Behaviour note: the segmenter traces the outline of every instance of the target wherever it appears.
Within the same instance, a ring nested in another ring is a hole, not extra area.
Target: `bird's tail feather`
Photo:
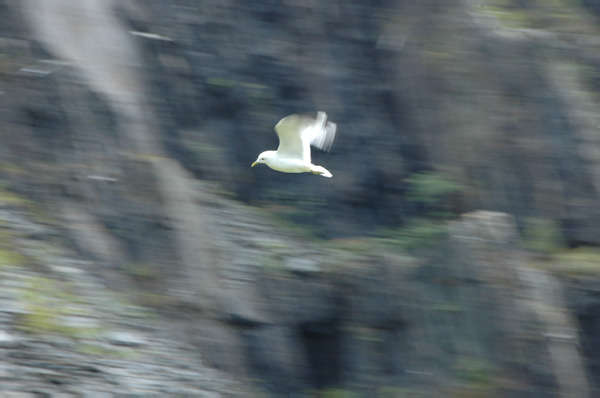
[[[314,174],[320,175],[324,177],[330,178],[333,176],[332,175],[328,170],[321,166],[316,165],[312,165],[311,172]]]

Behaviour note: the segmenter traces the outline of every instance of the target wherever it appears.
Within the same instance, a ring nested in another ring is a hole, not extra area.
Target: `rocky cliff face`
[[[349,247],[342,243],[322,257],[312,255],[314,262],[303,262],[308,256],[284,248],[291,244],[284,236],[271,242],[257,230],[253,238],[242,241],[246,247],[267,240],[274,255],[253,278],[237,278],[236,289],[239,299],[231,301],[230,321],[238,327],[254,375],[268,391],[285,396],[291,392],[300,393],[308,386],[323,391],[336,389],[365,396],[414,394],[428,396],[547,396],[555,391],[565,396],[588,396],[587,369],[577,349],[578,336],[564,302],[562,286],[551,275],[525,266],[525,257],[517,245],[519,240],[513,219],[502,213],[478,212],[469,214],[450,226],[449,239],[440,245],[440,249],[425,259],[418,260],[378,246],[378,242],[370,242],[362,252],[348,252]],[[239,250],[228,250],[235,259],[227,264],[244,263]],[[237,272],[247,273],[251,262]]]
[[[135,295],[129,295],[107,288],[105,281],[96,275],[100,264],[84,259],[70,248],[62,245],[61,230],[38,218],[32,219],[32,204],[22,198],[3,192],[0,216],[0,394],[9,397],[114,397],[135,394],[140,397],[182,396],[205,397],[248,396],[252,391],[212,368],[193,346],[174,339],[172,327],[153,310],[136,303]]]
[[[121,271],[121,287],[127,278],[132,284],[128,292],[116,291],[109,285],[101,263],[84,260],[61,244],[64,240],[58,230],[44,219],[32,220],[30,203],[7,193],[3,195],[1,265],[2,299],[0,346],[3,352],[2,392],[113,396],[122,391],[137,392],[145,397],[182,394],[189,396],[283,396],[319,393],[382,397],[406,394],[429,396],[549,396],[589,396],[588,374],[595,375],[595,356],[593,301],[593,288],[579,286],[575,279],[567,287],[569,307],[564,303],[564,288],[552,274],[528,267],[513,218],[502,213],[474,212],[449,225],[448,237],[426,256],[411,257],[378,240],[342,241],[327,245],[304,241],[250,209],[204,190],[203,198],[198,204],[210,223],[221,264],[218,271],[222,299],[210,315],[176,301],[177,295],[142,288],[154,278],[142,268]],[[253,383],[234,383],[207,365],[218,367]]]
[[[461,2],[448,7],[425,1],[374,2],[367,6],[345,3],[205,1],[116,2],[96,1],[37,3],[0,0],[0,200],[7,204],[2,276],[8,305],[34,305],[23,312],[3,311],[8,368],[0,377],[12,381],[5,390],[62,392],[138,390],[148,394],[182,393],[234,395],[242,389],[206,367],[215,366],[276,395],[333,394],[455,396],[586,396],[598,382],[593,289],[559,267],[553,275],[568,275],[566,288],[551,274],[533,269],[519,248],[518,231],[532,216],[559,230],[570,245],[598,244],[597,97],[596,21],[581,7],[561,2]],[[287,175],[249,166],[259,152],[277,145],[272,127],[284,114],[324,109],[339,126],[339,139],[332,154],[313,156],[335,174],[331,181],[310,175]],[[419,214],[440,218],[481,207],[511,214],[476,212],[436,232],[450,231],[425,252],[401,253],[399,241],[364,238],[376,228],[405,226]],[[104,315],[101,281],[138,304],[154,308],[170,327],[139,336],[147,324],[109,305]],[[424,170],[438,173],[460,188],[460,193],[415,199],[409,178]],[[94,265],[71,267],[69,256],[20,259],[32,240],[49,242]],[[311,228],[312,235],[350,239],[312,242],[282,223],[281,217]],[[121,340],[140,348],[126,352],[143,359],[113,360]],[[49,313],[76,323],[66,328],[35,316]],[[72,297],[46,291],[44,285],[61,286],[74,284]],[[43,234],[13,233],[14,224],[46,229]],[[80,296],[86,313],[103,313],[81,318],[71,305]],[[109,334],[79,335],[78,328],[89,324]],[[82,369],[56,363],[55,354],[84,365]],[[28,385],[49,367],[56,370],[32,389]],[[28,289],[57,305],[40,307]],[[201,383],[209,377],[224,381],[204,390]],[[196,347],[203,357],[197,364],[188,347]],[[90,371],[103,375],[81,385]],[[182,373],[187,390],[174,386]],[[163,362],[164,351],[181,359]],[[574,348],[581,338],[583,360]],[[105,376],[117,371],[132,377]]]
[[[134,7],[127,11],[134,28],[168,37],[173,41],[141,39],[152,92],[152,103],[164,114],[162,132],[175,154],[199,176],[217,180],[245,201],[288,205],[298,209],[297,222],[309,223],[329,237],[361,235],[376,226],[399,225],[417,210],[406,199],[406,177],[419,170],[439,170],[468,187],[468,194],[456,206],[461,210],[483,208],[514,213],[521,228],[528,217],[549,218],[564,228],[569,243],[597,243],[597,160],[595,79],[599,62],[594,58],[598,26],[584,8],[560,2],[552,6],[537,3],[528,7],[518,2],[460,2],[449,7],[429,2],[395,1],[362,6],[343,4],[316,6],[293,2],[253,7],[232,2],[212,6]],[[247,166],[258,153],[277,144],[271,129],[281,115],[308,109],[325,109],[340,126],[340,138],[332,154],[315,158],[336,170],[336,179],[328,182],[297,175],[293,180],[261,168],[250,170]]]

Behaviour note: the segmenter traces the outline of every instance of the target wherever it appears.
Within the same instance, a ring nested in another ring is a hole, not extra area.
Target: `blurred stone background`
[[[395,0],[370,2],[299,0],[242,2],[234,0],[76,1],[0,0],[0,395],[10,397],[152,397],[173,396],[224,397],[600,397],[599,243],[600,119],[600,2],[589,0]],[[286,114],[323,109],[338,126],[338,141],[329,155],[315,150],[312,157],[335,175],[332,179],[277,173],[265,167],[249,168],[261,151],[278,146],[273,127]]]

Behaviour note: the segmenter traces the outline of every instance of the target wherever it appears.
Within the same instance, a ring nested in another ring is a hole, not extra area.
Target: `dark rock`
[[[543,396],[547,390],[556,388],[561,367],[551,369],[543,365],[553,361],[548,336],[566,325],[533,309],[527,301],[554,300],[554,292],[545,299],[527,292],[538,289],[523,277],[523,259],[515,245],[518,240],[516,225],[510,217],[500,213],[479,212],[465,216],[464,220],[451,226],[451,238],[430,261],[417,266],[387,260],[383,257],[374,257],[360,269],[339,274],[321,273],[318,279],[303,279],[299,276],[266,276],[260,290],[265,296],[265,311],[271,314],[272,324],[252,327],[242,332],[253,374],[263,380],[267,390],[283,394],[299,390],[308,384],[314,388],[355,388],[367,392],[374,386],[366,375],[377,374],[381,384],[392,385],[401,379],[403,387],[429,391],[433,396],[445,377],[457,377],[456,370],[475,358],[485,367],[493,367],[495,376],[489,381],[507,394]],[[513,375],[524,388],[504,383],[502,375]],[[518,360],[523,349],[537,359],[531,362]],[[567,384],[560,388],[585,391],[586,385],[571,385]],[[571,364],[568,372],[578,371],[580,376],[584,370]],[[576,354],[570,346],[563,356]]]

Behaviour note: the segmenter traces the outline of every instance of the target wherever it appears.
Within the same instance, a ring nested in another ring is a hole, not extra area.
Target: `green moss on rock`
[[[66,283],[44,277],[32,277],[20,296],[25,311],[17,318],[17,327],[27,333],[44,335],[49,334],[59,334],[74,338],[91,338],[100,332],[100,328],[94,325],[90,326],[79,326],[73,325],[66,321],[69,316],[79,316],[86,315],[77,296],[69,292],[70,288]]]

